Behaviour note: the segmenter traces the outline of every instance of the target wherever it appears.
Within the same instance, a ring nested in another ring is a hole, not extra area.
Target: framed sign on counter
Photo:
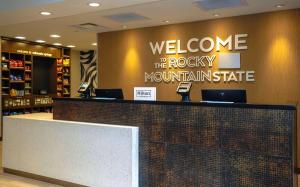
[[[134,90],[134,100],[143,101],[156,101],[156,87],[135,87]]]

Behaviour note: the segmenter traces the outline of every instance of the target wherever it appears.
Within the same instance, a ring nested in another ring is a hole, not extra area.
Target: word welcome
[[[248,34],[236,34],[235,36],[231,35],[224,39],[221,38],[217,36],[216,38],[209,37],[205,37],[201,39],[197,38],[192,38],[188,40],[186,44],[183,45],[184,46],[182,49],[182,44],[181,40],[170,40],[158,42],[152,43],[154,42],[149,42],[153,55],[157,54],[161,55],[165,50],[165,54],[169,55],[172,54],[184,54],[189,52],[192,53],[200,52],[201,51],[206,53],[211,52],[214,48],[218,53],[220,50],[221,46],[224,47],[228,46],[227,47],[229,51],[234,50],[244,50],[248,49],[246,38],[248,37]]]

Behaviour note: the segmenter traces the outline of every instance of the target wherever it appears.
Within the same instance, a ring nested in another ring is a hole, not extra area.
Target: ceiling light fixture
[[[171,22],[168,20],[163,21],[166,23],[167,23]]]
[[[91,7],[99,7],[100,5],[100,3],[95,2],[91,2],[87,4]]]
[[[121,26],[125,29],[128,27],[125,25]]]
[[[278,8],[282,8],[286,5],[282,4],[278,4],[274,7]]]
[[[97,43],[92,43],[93,46],[97,46]]]
[[[22,36],[17,36],[14,38],[22,40],[26,39],[26,37]]]
[[[56,34],[52,34],[51,36],[50,34],[50,37],[55,38],[60,38],[61,36]]]
[[[59,43],[53,43],[53,45],[57,46],[61,46],[63,44]]]
[[[69,48],[75,48],[77,46],[71,45],[66,46]]]
[[[52,14],[53,13],[49,12],[44,11],[39,13],[44,16],[48,16]]]
[[[221,15],[217,13],[216,13],[212,15],[215,17],[219,17]]]
[[[34,42],[41,43],[45,43],[47,41],[41,40],[37,40]]]

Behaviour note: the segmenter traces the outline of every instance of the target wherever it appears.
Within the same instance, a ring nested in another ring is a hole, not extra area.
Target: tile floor
[[[61,186],[50,184],[33,180],[25,178],[7,174],[3,173],[2,168],[2,142],[0,142],[0,181],[0,187],[61,187]],[[300,175],[298,177],[298,181],[300,181]],[[300,187],[300,182],[298,183],[298,187]]]

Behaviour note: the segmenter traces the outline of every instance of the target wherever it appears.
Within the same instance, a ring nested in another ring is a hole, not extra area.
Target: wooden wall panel
[[[105,88],[123,88],[126,99],[133,99],[133,87],[138,86],[153,86],[157,87],[157,96],[158,100],[172,101],[179,101],[180,97],[176,93],[176,88],[178,84],[150,83],[144,83],[144,72],[155,71],[153,63],[158,60],[160,56],[152,54],[151,50],[148,43],[151,41],[158,41],[175,39],[179,39],[185,42],[190,38],[195,37],[201,38],[207,36],[215,37],[216,36],[225,37],[232,34],[243,33],[248,33],[248,50],[241,52],[241,65],[243,70],[253,70],[257,73],[255,74],[256,82],[252,83],[194,83],[191,94],[191,100],[196,101],[201,101],[200,90],[210,88],[238,88],[247,89],[248,99],[248,103],[281,104],[291,104],[298,105],[298,119],[300,119],[300,40],[300,9],[291,10],[228,18],[171,25],[104,33],[98,34],[99,52],[99,86]],[[298,141],[298,150],[300,150],[300,138]],[[198,53],[192,55],[204,55],[204,53]]]

